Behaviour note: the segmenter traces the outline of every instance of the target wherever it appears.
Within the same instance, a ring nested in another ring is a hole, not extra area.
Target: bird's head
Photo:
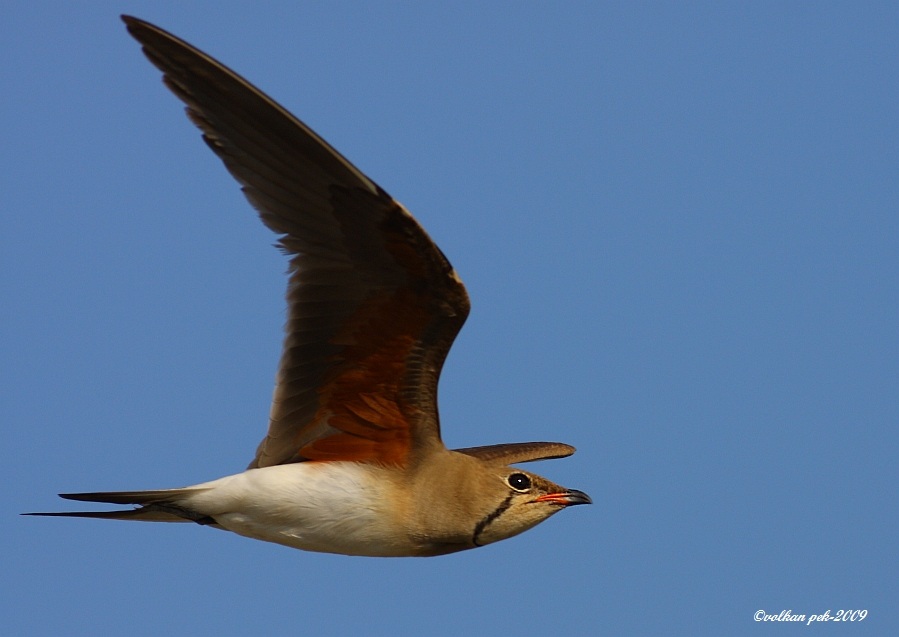
[[[566,507],[593,502],[583,491],[566,488],[536,474],[511,465],[518,462],[567,456],[574,452],[573,447],[556,443],[521,443],[447,451],[430,456],[427,463],[418,473],[415,502],[407,511],[415,521],[406,521],[407,528],[413,528],[424,554],[448,553],[481,546],[512,537],[529,529]]]
[[[564,488],[540,476],[516,467],[507,466],[502,468],[492,467],[496,484],[483,489],[484,497],[492,499],[493,508],[477,521],[473,529],[471,539],[473,546],[480,546],[508,538],[527,530],[568,506],[593,503],[590,497],[582,491]]]

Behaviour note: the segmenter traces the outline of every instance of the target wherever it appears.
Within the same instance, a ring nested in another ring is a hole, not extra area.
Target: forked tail
[[[183,488],[162,490],[106,492],[59,494],[64,499],[80,501],[139,505],[139,508],[114,511],[37,512],[22,514],[32,516],[82,517],[89,518],[129,520],[156,522],[194,522],[202,524],[216,524],[213,519],[181,506],[177,502],[206,489],[198,488]]]

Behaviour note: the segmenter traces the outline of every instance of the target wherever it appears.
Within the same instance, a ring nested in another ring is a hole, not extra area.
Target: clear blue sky
[[[438,3],[12,2],[0,22],[1,360],[3,403],[2,632],[12,635],[191,634],[433,635],[768,634],[773,628],[752,621],[757,609],[811,614],[863,607],[870,616],[840,633],[897,633],[899,354],[899,9],[894,2],[612,3]],[[155,22],[224,61],[296,113],[414,213],[456,266],[472,295],[473,311],[448,361],[440,389],[444,436],[450,446],[548,439],[577,445],[576,456],[530,467],[556,481],[590,493],[596,505],[568,510],[518,538],[470,552],[432,559],[366,559],[304,553],[196,526],[17,517],[17,512],[66,508],[55,492],[180,486],[240,471],[264,433],[283,320],[284,262],[264,228],[118,19],[124,11]]]

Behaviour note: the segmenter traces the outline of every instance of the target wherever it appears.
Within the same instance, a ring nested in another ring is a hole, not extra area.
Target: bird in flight
[[[246,471],[189,487],[161,490],[60,494],[70,500],[139,506],[124,510],[28,514],[162,522],[192,522],[299,549],[362,556],[434,556],[478,547],[520,534],[568,506],[592,502],[586,494],[509,465],[572,455],[574,447],[554,442],[512,443],[450,450],[441,442],[436,389],[443,362],[470,309],[467,291],[451,264],[408,211],[297,118],[224,65],[164,30],[130,15],[122,18],[150,61],[162,71],[165,85],[186,105],[187,115],[236,180],[265,225],[280,236],[279,246],[290,258],[286,334],[266,433]]]

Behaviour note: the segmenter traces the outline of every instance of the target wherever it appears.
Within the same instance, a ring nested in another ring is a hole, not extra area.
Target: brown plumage
[[[62,495],[67,499],[141,505],[129,511],[39,514],[161,521],[192,521],[304,549],[367,555],[434,555],[477,546],[519,533],[568,505],[590,502],[584,493],[564,488],[508,464],[568,456],[575,448],[561,443],[531,442],[447,450],[441,441],[437,404],[437,381],[450,346],[469,314],[469,300],[462,282],[444,255],[404,208],[299,120],[236,74],[197,49],[149,23],[123,15],[128,31],[142,44],[144,53],[163,73],[164,82],[187,107],[187,114],[236,180],[266,226],[280,235],[279,245],[290,258],[286,333],[266,435],[246,472],[183,489]]]

